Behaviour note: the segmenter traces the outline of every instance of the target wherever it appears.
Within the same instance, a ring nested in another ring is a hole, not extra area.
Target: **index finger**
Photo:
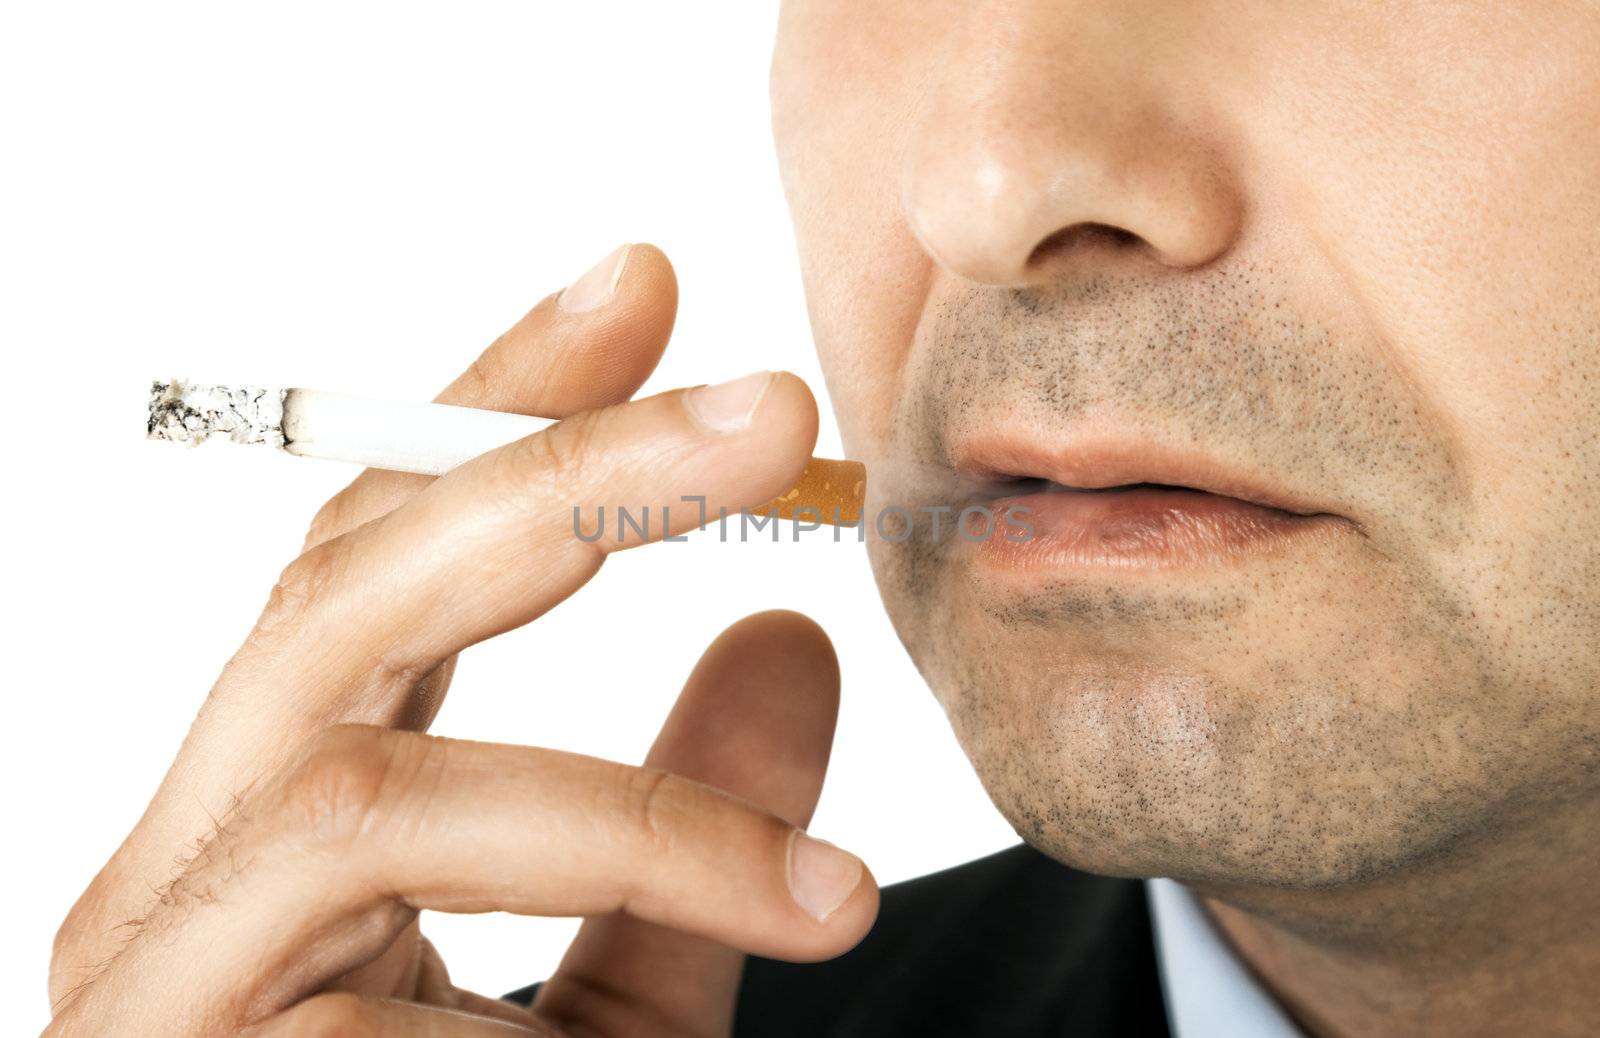
[[[670,338],[676,314],[677,282],[671,265],[664,254],[651,244],[621,245],[565,291],[548,295],[498,338],[435,398],[436,402],[558,419],[628,400],[653,372]],[[372,469],[363,472],[322,507],[310,525],[304,547],[309,548],[389,512],[430,484],[434,477]],[[600,294],[590,291],[579,309],[568,298],[588,281]]]

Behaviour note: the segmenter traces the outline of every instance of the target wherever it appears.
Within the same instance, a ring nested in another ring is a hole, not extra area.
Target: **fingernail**
[[[796,830],[791,841],[788,881],[792,897],[801,908],[819,922],[823,922],[850,897],[858,885],[862,872],[862,864],[859,859],[831,844]]]
[[[774,379],[774,374],[769,371],[761,371],[721,384],[696,387],[686,394],[686,404],[696,420],[714,432],[735,432],[747,427]]]
[[[577,313],[591,311],[603,305],[611,299],[621,278],[632,248],[631,244],[624,244],[613,251],[562,292],[558,299],[558,306],[566,312]]]

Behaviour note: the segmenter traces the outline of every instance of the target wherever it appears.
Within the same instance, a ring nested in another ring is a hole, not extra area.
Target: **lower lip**
[[[1215,566],[1282,551],[1301,539],[1329,535],[1351,526],[1346,520],[1329,514],[1301,515],[1219,495],[1184,489],[1138,488],[1125,490],[1041,492],[1002,499],[990,505],[996,518],[992,533],[975,546],[986,563],[1007,569],[1030,570],[1070,568],[1132,570]],[[1023,522],[1032,526],[1032,537],[1024,537]]]

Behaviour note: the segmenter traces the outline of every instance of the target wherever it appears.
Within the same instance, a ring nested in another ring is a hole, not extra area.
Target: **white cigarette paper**
[[[450,405],[390,401],[298,388],[278,389],[244,386],[203,385],[174,380],[151,383],[147,438],[193,445],[224,436],[236,443],[264,444],[295,455],[337,460],[374,468],[440,476],[467,460],[547,428],[554,420]],[[753,510],[757,513],[850,527],[859,522],[865,497],[865,467],[858,461],[813,458],[792,490]]]
[[[551,426],[550,419],[443,404],[387,401],[300,388],[277,389],[194,384],[175,380],[152,383],[147,438],[195,445],[213,437],[227,436],[232,442],[265,444],[296,455],[342,461],[380,469],[440,476],[469,459]]]

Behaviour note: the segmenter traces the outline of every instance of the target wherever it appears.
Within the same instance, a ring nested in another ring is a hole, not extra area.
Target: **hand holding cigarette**
[[[62,924],[52,965],[53,1034],[332,1033],[340,1028],[385,1034],[726,1033],[743,951],[800,960],[832,957],[861,939],[876,912],[876,886],[860,860],[801,833],[819,796],[837,708],[837,664],[821,630],[795,613],[763,613],[733,626],[702,657],[642,769],[545,749],[455,741],[423,734],[440,706],[459,650],[534,619],[582,586],[606,558],[607,545],[575,539],[568,505],[575,500],[668,500],[704,494],[711,508],[761,505],[797,483],[816,435],[816,406],[798,378],[775,373],[627,402],[655,366],[672,327],[677,288],[667,259],[648,245],[621,249],[561,295],[545,299],[440,395],[440,403],[565,419],[435,478],[369,469],[323,507],[248,638],[217,681],[147,811]],[[419,909],[586,916],[577,941],[530,1011],[455,987],[415,923]],[[683,533],[695,520],[688,510],[654,535]]]

